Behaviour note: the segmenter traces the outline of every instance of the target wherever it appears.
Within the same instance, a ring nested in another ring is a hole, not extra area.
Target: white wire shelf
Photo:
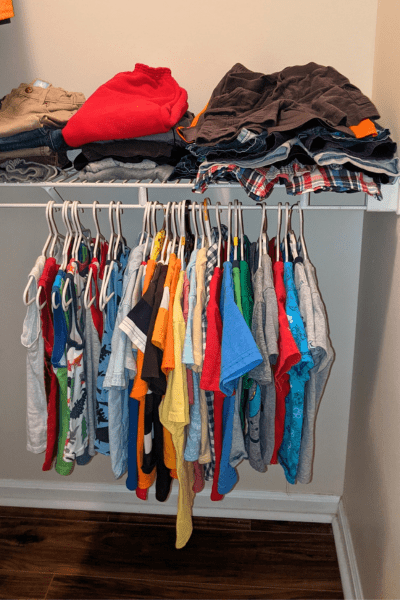
[[[86,188],[106,189],[137,188],[139,195],[139,203],[142,207],[149,198],[147,192],[150,189],[193,189],[194,179],[179,179],[162,183],[154,180],[148,180],[132,179],[88,182],[87,180],[78,181],[79,172],[72,168],[65,170],[46,181],[38,182],[24,182],[18,183],[0,182],[0,189],[5,188],[41,188],[49,194],[53,199],[64,201],[57,189],[67,188],[88,189]],[[310,191],[300,196],[288,196],[288,200],[291,204],[299,201],[303,208],[346,210],[365,210],[369,212],[394,212],[400,215],[400,188],[398,179],[396,183],[391,185],[381,185],[383,199],[380,201],[373,197],[365,195],[364,205],[324,205],[310,204]],[[219,189],[242,189],[241,185],[237,182],[222,181],[209,184],[206,190]],[[8,204],[2,203],[0,198],[0,207],[18,206],[18,204]],[[278,184],[273,187],[284,189],[284,184]]]

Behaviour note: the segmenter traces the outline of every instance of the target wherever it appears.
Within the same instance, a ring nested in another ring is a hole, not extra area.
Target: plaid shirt
[[[206,296],[202,314],[202,332],[203,354],[203,362],[206,348],[207,320],[207,307],[210,297],[210,283],[216,266],[218,261],[218,230],[215,226],[211,231],[212,237],[212,244],[208,248],[206,257],[207,259],[205,274],[205,290]],[[208,413],[208,426],[210,446],[211,460],[205,467],[205,480],[212,480],[215,468],[215,455],[214,432],[214,408],[213,404],[214,396],[213,392],[205,391]],[[224,241],[227,239],[227,226],[221,223],[221,230]]]
[[[238,167],[234,164],[224,165],[204,162],[200,167],[194,185],[194,191],[200,191],[204,193],[210,183],[234,175],[250,197],[256,201],[268,198],[271,194],[275,185],[279,183],[284,183],[288,195],[299,195],[311,191],[332,191],[340,193],[345,192],[363,192],[380,200],[382,199],[379,183],[374,182],[372,178],[360,172],[355,172],[342,168],[335,168],[331,166],[322,167],[317,165],[305,167],[295,160],[288,165],[278,168],[272,166],[265,168],[250,169]]]

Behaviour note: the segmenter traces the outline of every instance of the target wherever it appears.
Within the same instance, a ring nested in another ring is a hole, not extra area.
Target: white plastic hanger
[[[234,244],[234,260],[237,261],[238,255],[238,223],[239,219],[238,214],[238,201],[236,198],[234,201],[234,240],[233,238]]]
[[[304,230],[303,213],[300,204],[298,209],[299,213],[300,225],[300,238],[303,255],[304,260],[308,260],[308,255],[305,243],[304,236]]]
[[[145,233],[147,233],[147,217],[150,207],[150,203],[148,202],[146,202],[143,219],[142,226],[142,230],[141,235],[138,246],[142,245]]]
[[[92,212],[93,220],[95,224],[96,231],[95,246],[94,244],[93,257],[97,258],[98,250],[99,250],[100,242],[105,242],[105,238],[103,234],[101,233],[98,220],[98,214],[101,210],[101,208],[96,208],[99,203],[98,201],[94,201],[93,203]]]
[[[178,208],[177,204],[176,202],[172,202],[171,211],[171,220],[172,236],[172,240],[168,248],[167,257],[167,262],[169,262],[170,257],[171,253],[175,252],[176,243],[178,234],[177,231],[176,216]]]
[[[178,255],[181,261],[182,267],[184,263],[184,258],[185,240],[186,242],[185,235],[185,200],[180,203],[179,219],[180,237]]]
[[[108,211],[110,230],[110,236],[107,255],[107,260],[103,275],[102,285],[101,286],[99,300],[99,306],[100,310],[104,311],[103,300],[106,294],[107,277],[110,270],[111,263],[113,254],[113,249],[114,243],[116,236],[114,224],[113,214],[115,203],[114,201],[111,201],[109,205],[109,213]]]
[[[227,261],[230,262],[231,239],[231,232],[232,206],[232,202],[229,202],[228,207],[228,232],[227,253]]]
[[[153,236],[151,247],[150,250],[150,258],[152,255],[155,243],[157,233],[158,233],[157,227],[156,216],[156,211],[159,204],[158,201],[156,201],[152,203],[151,215],[152,236]]]
[[[55,246],[57,242],[65,240],[65,236],[61,234],[58,230],[57,225],[55,221],[54,214],[59,209],[54,207],[54,201],[50,209],[49,216],[54,234],[52,242],[49,251],[49,256],[53,258],[54,254]]]
[[[82,228],[79,218],[78,213],[78,205],[81,201],[73,201],[71,211],[72,217],[72,221],[75,227],[76,235],[72,251],[72,258],[78,261],[78,254],[80,245],[83,237]],[[62,293],[62,306],[64,311],[66,311],[68,307],[73,301],[72,296],[67,302],[67,294],[69,287],[70,283],[70,279],[67,279],[64,286]]]
[[[104,243],[105,239],[101,233],[98,221],[97,210],[101,210],[100,208],[96,209],[96,206],[99,204],[97,200],[93,202],[92,212],[94,223],[95,223],[96,233],[95,243],[93,253],[93,257],[97,259],[98,248],[99,250],[100,240]],[[84,306],[87,310],[91,307],[95,300],[95,293],[90,301],[89,299],[89,294],[91,287],[93,275],[93,270],[89,267],[88,277],[84,294]]]
[[[243,219],[242,202],[239,202],[239,210],[238,214],[239,218],[239,225],[240,239],[241,259],[243,261],[245,260],[244,239],[244,232]]]
[[[261,226],[259,240],[259,259],[258,266],[261,266],[262,255],[266,255],[268,250],[267,245],[267,215],[266,204],[263,200],[260,204],[262,212],[261,222]]]
[[[292,228],[291,221],[292,217],[293,207],[296,205],[292,205],[290,208],[289,212],[288,227],[289,241],[292,254],[292,255],[294,259],[298,257],[297,248],[297,242],[295,234]]]
[[[212,203],[211,202],[209,198],[205,198],[203,202],[203,210],[204,220],[207,238],[209,248],[212,244],[212,238],[210,220],[208,209],[208,203]]]
[[[170,216],[171,202],[168,202],[165,209],[165,226],[166,234],[164,240],[163,246],[161,252],[160,260],[163,264],[167,264],[167,252],[170,242],[170,220],[171,222]]]
[[[218,246],[217,265],[220,269],[221,265],[221,258],[222,238],[221,222],[220,217],[220,208],[221,204],[220,202],[216,202],[216,216],[218,232]]]
[[[49,234],[47,238],[41,254],[42,256],[46,256],[46,252],[49,246],[54,235],[54,232],[52,227],[52,223],[49,216],[50,208],[55,202],[52,200],[47,203],[46,209],[46,218],[49,230]],[[23,302],[25,306],[29,306],[36,300],[37,305],[40,310],[39,299],[41,288],[38,291],[35,297],[29,300],[29,291],[31,283],[34,278],[34,275],[29,275],[27,284],[24,290],[23,295]]]
[[[100,299],[99,302],[100,306],[100,310],[104,310],[107,304],[115,294],[115,290],[107,297],[107,291],[114,265],[117,261],[118,257],[118,252],[120,244],[123,239],[122,233],[121,214],[122,211],[121,206],[122,202],[118,201],[115,210],[116,214],[117,234],[114,233],[115,240],[114,245],[113,259],[112,259],[108,269],[107,274],[103,279],[102,291],[100,295]]]
[[[49,251],[48,257],[53,257],[54,248],[57,241],[65,238],[58,231],[57,226],[54,219],[54,208],[55,200],[50,200],[46,208],[46,218],[48,225],[49,229],[52,233],[51,245],[49,249],[49,238],[47,238],[45,245],[42,251],[42,255],[45,255],[47,248]],[[42,286],[39,286],[36,295],[36,304],[39,310],[42,310],[45,305],[46,305],[47,301],[45,300],[43,304],[40,304],[40,297],[42,290]],[[25,298],[25,291],[24,293],[24,300]],[[29,302],[32,303],[33,299]],[[30,285],[30,280],[28,282]]]
[[[143,260],[146,261],[147,259],[147,251],[149,240],[150,240],[152,236],[151,221],[151,214],[153,206],[153,202],[149,202],[147,213],[146,222],[146,228],[147,234],[144,251],[143,252]]]
[[[79,249],[83,236],[82,227],[79,219],[78,212],[77,208],[80,201],[74,201],[72,205],[71,214],[73,223],[75,227],[76,235],[72,251],[72,257],[78,260]],[[70,281],[68,279],[67,283]]]
[[[280,234],[281,230],[282,210],[282,205],[279,201],[278,206],[278,219],[277,226],[276,247],[276,261],[279,261],[280,257]]]
[[[191,205],[192,211],[192,220],[195,238],[194,236],[194,247],[195,251],[197,249],[198,241],[198,231],[197,218],[196,211],[198,208],[198,204],[196,201],[192,201]],[[201,214],[200,216],[200,221],[201,219]],[[204,234],[204,230],[203,228],[203,232]]]
[[[205,248],[205,240],[206,238],[205,229],[203,217],[203,212],[200,205],[199,204],[198,206],[196,201],[196,209],[198,209],[199,213],[199,218],[201,233],[201,248]],[[196,250],[196,245],[195,248]]]
[[[289,204],[287,201],[285,204],[285,219],[284,238],[285,258],[285,262],[289,262],[288,243],[288,231],[289,211]]]
[[[123,252],[125,252],[125,246],[123,242],[122,227],[121,218],[121,214],[123,214],[123,209],[121,208],[122,202],[118,201],[117,203],[115,213],[116,211],[117,238],[114,245],[113,260],[116,263],[118,256],[118,252],[121,242],[123,246]]]
[[[68,211],[72,203],[69,201],[64,201],[62,209],[62,219],[66,228],[67,232],[66,236],[65,236],[62,254],[63,259],[60,268],[63,272],[66,270],[68,263],[68,254],[71,241],[73,237],[73,233],[68,215]],[[58,309],[60,305],[56,305],[56,296],[54,291],[52,294],[52,305],[53,309]]]

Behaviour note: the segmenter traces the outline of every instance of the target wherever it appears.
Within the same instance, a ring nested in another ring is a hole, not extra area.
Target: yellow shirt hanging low
[[[176,528],[176,548],[183,548],[190,538],[193,530],[192,519],[192,506],[195,495],[193,491],[194,477],[193,463],[184,461],[185,433],[185,426],[190,423],[189,410],[189,401],[186,374],[186,368],[181,359],[185,333],[185,323],[181,306],[181,299],[183,291],[184,271],[181,271],[176,292],[173,309],[174,350],[175,356],[175,368],[169,375],[166,393],[159,409],[160,420],[164,427],[171,432],[176,454],[176,466],[179,484],[177,519]]]

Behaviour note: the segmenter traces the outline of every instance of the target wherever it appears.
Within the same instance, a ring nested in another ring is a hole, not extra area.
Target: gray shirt
[[[325,308],[318,288],[315,270],[312,264],[306,258],[304,262],[305,282],[302,268],[297,275],[296,272],[301,263],[295,265],[295,280],[299,295],[302,299],[300,310],[306,324],[307,336],[310,330],[309,345],[314,361],[314,366],[310,372],[310,378],[305,387],[304,413],[301,446],[297,475],[297,482],[308,484],[312,478],[312,469],[315,441],[315,420],[319,405],[334,357],[334,352],[330,342],[328,323]],[[310,295],[307,290],[307,282],[309,287]],[[312,311],[310,305],[310,297],[312,305]]]

